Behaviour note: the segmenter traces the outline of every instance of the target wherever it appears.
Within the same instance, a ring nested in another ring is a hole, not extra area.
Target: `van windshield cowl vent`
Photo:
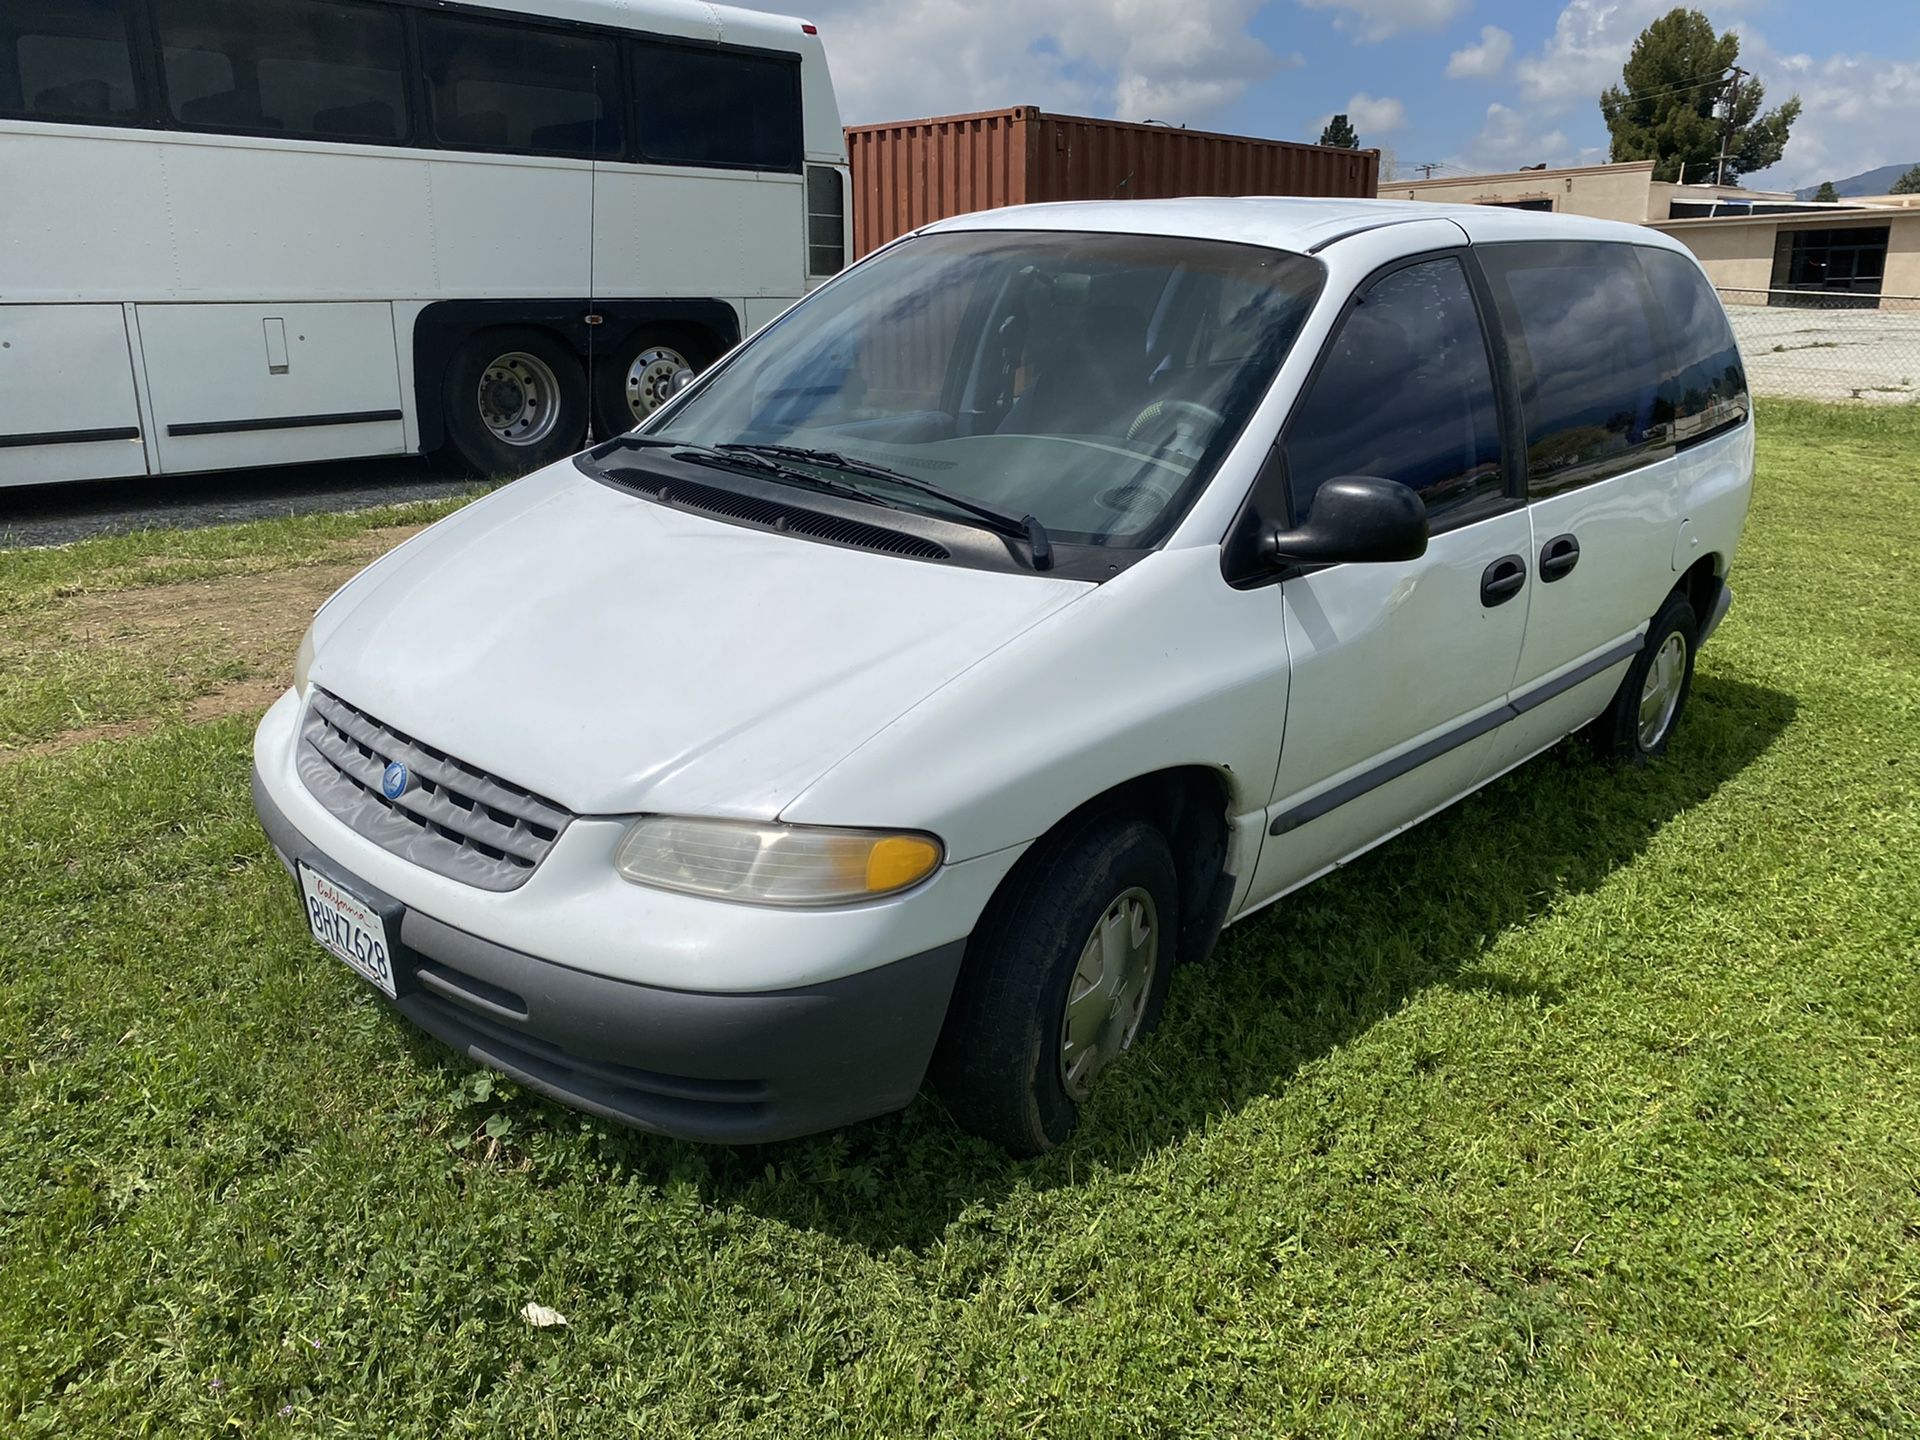
[[[651,472],[616,466],[596,472],[607,483],[653,501],[772,530],[886,554],[931,561],[949,561],[952,553],[940,543],[901,531],[782,502],[683,479],[667,479]]]

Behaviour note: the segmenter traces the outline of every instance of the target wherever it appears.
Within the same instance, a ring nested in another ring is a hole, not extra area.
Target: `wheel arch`
[[[1202,765],[1183,765],[1135,776],[1084,801],[1054,824],[1028,848],[1028,856],[1038,855],[1063,835],[1098,817],[1142,817],[1161,831],[1172,851],[1179,884],[1181,918],[1177,963],[1201,960],[1210,952],[1225,923],[1236,878],[1227,870],[1232,789],[1224,772]],[[1025,856],[1002,881],[989,905],[1014,884],[1026,862]]]
[[[1675,593],[1685,594],[1699,622],[1706,623],[1724,585],[1725,564],[1719,555],[1710,553],[1695,561],[1682,575],[1674,588]]]
[[[584,297],[531,300],[439,301],[425,306],[415,319],[413,332],[414,388],[422,452],[435,452],[447,442],[444,383],[447,367],[465,340],[488,329],[533,328],[551,333],[585,364],[591,348],[596,355],[613,351],[644,326],[669,325],[710,337],[717,355],[737,344],[741,336],[741,317],[734,305],[719,299],[602,300],[591,302]],[[600,316],[601,324],[588,325],[588,314]]]

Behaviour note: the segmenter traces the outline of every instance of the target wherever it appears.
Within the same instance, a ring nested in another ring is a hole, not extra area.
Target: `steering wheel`
[[[1173,446],[1187,433],[1195,430],[1210,434],[1225,426],[1225,419],[1218,411],[1197,402],[1175,399],[1155,400],[1143,408],[1129,425],[1125,436],[1130,445],[1139,444],[1143,435],[1154,441],[1145,447],[1156,453]]]

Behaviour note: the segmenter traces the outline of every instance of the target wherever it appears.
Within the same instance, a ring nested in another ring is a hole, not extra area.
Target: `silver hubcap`
[[[1157,965],[1159,931],[1153,898],[1137,886],[1124,892],[1106,909],[1087,940],[1070,983],[1061,1031],[1060,1074],[1068,1095],[1077,1102],[1086,1099],[1099,1072],[1132,1043],[1138,1032]]]
[[[625,393],[629,407],[636,421],[644,419],[655,411],[670,397],[672,381],[680,371],[691,368],[686,358],[674,349],[663,346],[654,346],[641,351],[629,368],[625,381]]]
[[[513,352],[498,357],[486,367],[479,383],[477,398],[481,421],[499,441],[517,447],[535,446],[552,434],[560,420],[559,383],[551,367],[539,357],[525,352]]]
[[[1686,640],[1677,632],[1668,636],[1648,669],[1638,711],[1639,742],[1643,750],[1650,750],[1657,746],[1670,727],[1679,703],[1686,667]]]

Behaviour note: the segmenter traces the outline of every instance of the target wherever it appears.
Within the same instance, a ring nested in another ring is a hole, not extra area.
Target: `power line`
[[[1634,102],[1662,98],[1712,86],[1725,86],[1728,82],[1728,76],[1724,72],[1719,75],[1692,83],[1676,86],[1668,89],[1641,93],[1621,91],[1623,101]]]

